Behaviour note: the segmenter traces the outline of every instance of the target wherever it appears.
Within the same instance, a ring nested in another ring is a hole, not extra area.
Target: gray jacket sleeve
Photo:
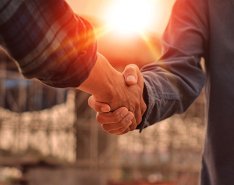
[[[202,0],[177,0],[173,8],[171,17],[162,39],[162,56],[158,61],[142,68],[142,72],[145,80],[144,98],[147,104],[147,110],[143,118],[143,122],[139,125],[139,129],[142,129],[154,123],[162,120],[176,113],[180,113],[184,112],[200,93],[205,81],[205,76],[200,63],[201,57],[206,57],[206,51],[208,36],[208,26],[206,1]]]

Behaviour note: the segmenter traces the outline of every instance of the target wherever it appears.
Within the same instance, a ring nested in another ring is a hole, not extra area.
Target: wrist
[[[100,102],[104,102],[109,103],[114,99],[116,91],[116,85],[117,87],[119,82],[120,76],[119,72],[117,72],[109,63],[107,64],[102,65],[103,73],[99,78],[101,85],[100,83],[100,88],[92,93],[95,97],[96,100]]]
[[[107,103],[110,105],[112,104],[113,100],[117,98],[119,89],[121,89],[124,80],[121,73],[114,69],[109,63],[105,63],[102,67],[103,71],[102,78],[99,78],[102,84],[98,90],[93,92],[92,94],[94,95],[96,100],[100,102]]]
[[[104,102],[108,103],[111,102],[115,95],[115,87],[120,79],[121,79],[122,75],[110,65],[108,61],[102,55],[98,54],[98,57],[96,63],[91,71],[89,76],[79,87],[79,89],[88,93],[94,95],[95,99],[100,102]]]

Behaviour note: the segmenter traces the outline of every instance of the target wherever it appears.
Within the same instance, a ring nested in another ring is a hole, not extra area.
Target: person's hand
[[[137,124],[141,122],[143,112],[142,109],[142,103],[143,97],[142,99],[143,89],[144,85],[143,80],[139,79],[137,84],[129,86],[127,86],[124,79],[122,74],[113,68],[106,59],[106,58],[99,54],[97,56],[97,60],[88,77],[78,88],[79,89],[85,92],[92,94],[97,102],[105,103],[109,105],[112,111],[122,107],[125,107],[134,114],[134,119],[132,119],[133,125],[130,126],[131,129],[136,128]],[[116,134],[120,134],[119,132]],[[122,134],[122,129],[121,132]]]
[[[88,102],[89,106],[97,112],[97,120],[102,126],[105,131],[109,133],[118,135],[121,134],[127,133],[128,131],[135,130],[137,126],[141,121],[143,115],[146,109],[146,106],[142,96],[144,83],[143,80],[142,74],[140,72],[139,68],[135,65],[131,64],[126,67],[123,73],[124,78],[127,85],[130,86],[139,85],[141,88],[140,107],[141,113],[137,115],[135,115],[137,121],[132,121],[133,116],[134,116],[132,112],[128,111],[127,107],[122,107],[112,112],[109,111],[111,111],[111,107],[107,104],[101,103],[95,100],[94,96],[90,97]]]

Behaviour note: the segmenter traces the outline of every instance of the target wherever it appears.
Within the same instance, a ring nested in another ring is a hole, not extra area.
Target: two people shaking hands
[[[234,128],[233,106],[234,96],[234,64],[233,60],[234,56],[234,22],[232,18],[234,14],[234,4],[232,0],[177,0],[173,8],[170,20],[162,38],[162,55],[158,61],[143,67],[141,71],[134,65],[128,66],[122,74],[115,70],[104,57],[97,53],[97,48],[93,28],[88,22],[80,17],[76,16],[64,0],[0,0],[0,43],[9,53],[16,62],[24,76],[28,78],[36,78],[48,85],[55,87],[71,87],[78,88],[93,95],[89,100],[89,105],[98,112],[97,118],[107,132],[114,134],[122,134],[137,128],[141,130],[176,113],[182,113],[187,109],[201,92],[202,87],[206,84],[206,100],[207,123],[206,138],[202,158],[201,185],[229,185],[234,183],[234,151],[233,147],[234,136],[233,132]],[[205,60],[204,71],[201,65],[202,56]]]

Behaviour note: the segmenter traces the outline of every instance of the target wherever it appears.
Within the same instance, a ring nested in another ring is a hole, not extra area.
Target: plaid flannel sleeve
[[[37,78],[48,85],[56,87],[77,87],[87,78],[96,61],[96,51],[97,51],[95,35],[92,26],[85,20],[80,17],[76,16],[64,0],[0,0],[0,36],[2,39],[5,47],[13,58],[15,59],[23,75],[28,78]]]

